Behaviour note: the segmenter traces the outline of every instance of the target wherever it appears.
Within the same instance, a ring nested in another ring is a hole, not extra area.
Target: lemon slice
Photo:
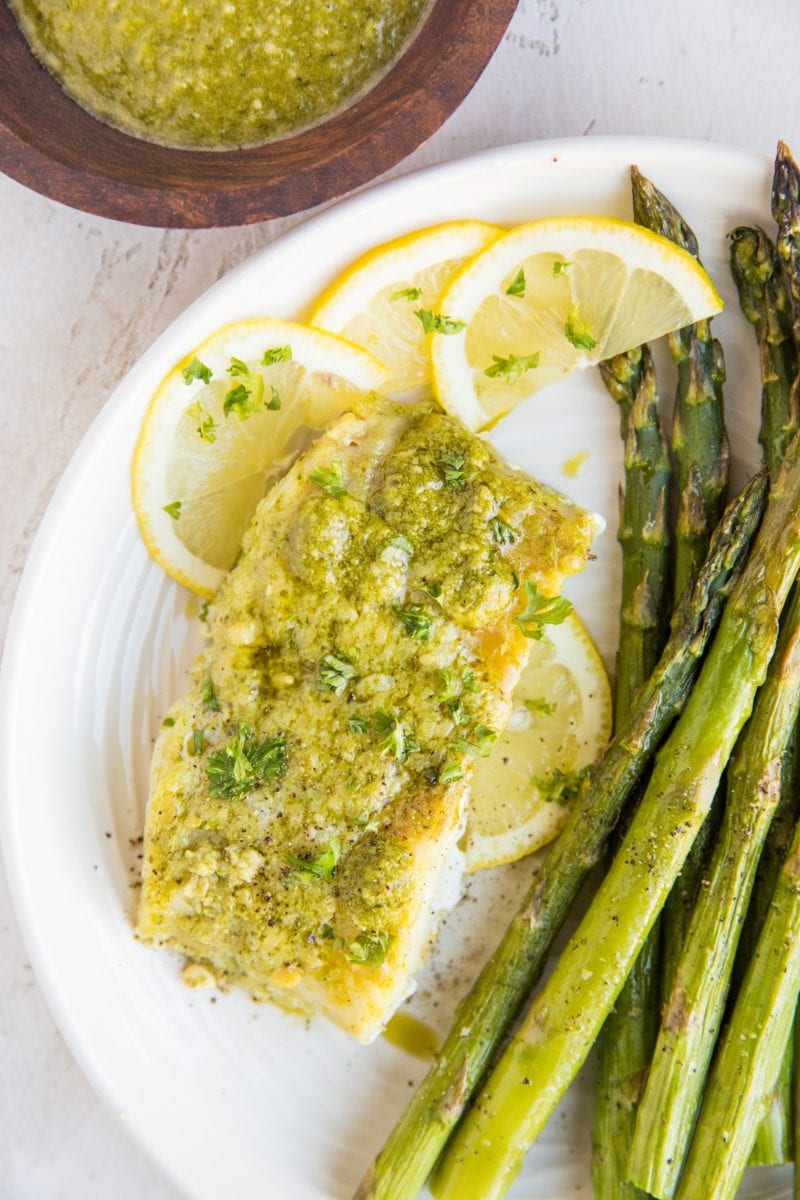
[[[282,474],[310,440],[355,403],[363,403],[363,394],[384,386],[389,371],[367,352],[331,334],[285,321],[262,319],[225,326],[185,357],[164,379],[147,410],[133,459],[132,481],[133,503],[145,543],[153,558],[174,578],[203,597],[212,597],[237,556],[244,530],[272,480]]]
[[[489,757],[475,762],[465,846],[467,871],[474,871],[515,861],[550,842],[560,831],[568,814],[568,804],[580,779],[580,772],[592,762],[611,735],[612,705],[609,681],[598,651],[578,617],[573,613],[563,624],[548,627],[548,641],[533,642],[531,657],[514,691],[512,717]]]
[[[573,372],[721,311],[721,298],[696,258],[671,242],[633,223],[605,217],[581,216],[539,220],[519,227],[495,240],[455,277],[441,299],[439,312],[453,335],[430,334],[434,389],[442,405],[472,429],[488,428],[533,392]]]
[[[430,389],[430,365],[426,333],[418,312],[437,312],[445,288],[466,263],[503,232],[498,226],[468,219],[430,227],[376,247],[352,264],[319,298],[312,309],[310,321],[314,325],[342,335],[369,350],[392,370],[388,389],[394,393],[418,394]]]

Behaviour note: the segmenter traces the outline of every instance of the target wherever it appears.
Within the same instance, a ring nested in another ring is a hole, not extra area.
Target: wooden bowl
[[[249,223],[302,211],[364,184],[405,157],[440,126],[472,88],[498,44],[516,7],[516,0],[435,0],[420,30],[386,75],[351,106],[311,129],[261,146],[231,151],[198,151],[173,149],[140,140],[99,121],[70,99],[34,58],[7,5],[0,1],[0,42],[3,64],[0,74],[0,170],[38,192],[81,210],[137,224],[176,227],[208,227]]]

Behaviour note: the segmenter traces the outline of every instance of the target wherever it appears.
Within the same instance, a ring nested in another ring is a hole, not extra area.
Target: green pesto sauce
[[[76,101],[107,122],[144,139],[178,147],[226,148],[256,144],[314,123],[349,102],[391,63],[419,20],[427,0],[158,0],[9,0],[32,50]]]

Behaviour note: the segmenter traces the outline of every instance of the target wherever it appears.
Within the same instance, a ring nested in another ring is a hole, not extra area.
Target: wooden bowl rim
[[[434,0],[418,31],[395,63],[364,95],[327,120],[297,134],[256,147],[227,151],[181,150],[145,142],[100,121],[73,101],[33,56],[7,5],[0,3],[0,38],[9,67],[0,83],[0,170],[29,188],[69,206],[104,217],[150,226],[196,228],[245,224],[302,211],[361,187],[399,162],[439,128],[472,89],[501,40],[516,7],[516,0]],[[29,78],[35,87],[21,87]]]

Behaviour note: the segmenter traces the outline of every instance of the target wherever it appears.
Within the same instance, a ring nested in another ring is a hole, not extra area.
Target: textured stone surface
[[[189,302],[236,263],[292,225],[293,220],[246,228],[188,233],[141,229],[87,216],[56,205],[0,177],[0,361],[4,388],[0,397],[0,640],[4,636],[13,596],[30,541],[68,459],[109,392],[143,350]],[[508,34],[477,88],[437,135],[393,173],[397,174],[493,145],[554,136],[636,133],[709,139],[771,154],[780,135],[800,150],[793,55],[800,39],[800,8],[785,2],[759,7],[746,0],[674,0],[670,6],[637,0],[522,0]],[[122,1122],[97,1099],[60,1038],[34,982],[4,886],[0,880],[0,1200],[177,1200],[179,1194],[129,1139]]]

